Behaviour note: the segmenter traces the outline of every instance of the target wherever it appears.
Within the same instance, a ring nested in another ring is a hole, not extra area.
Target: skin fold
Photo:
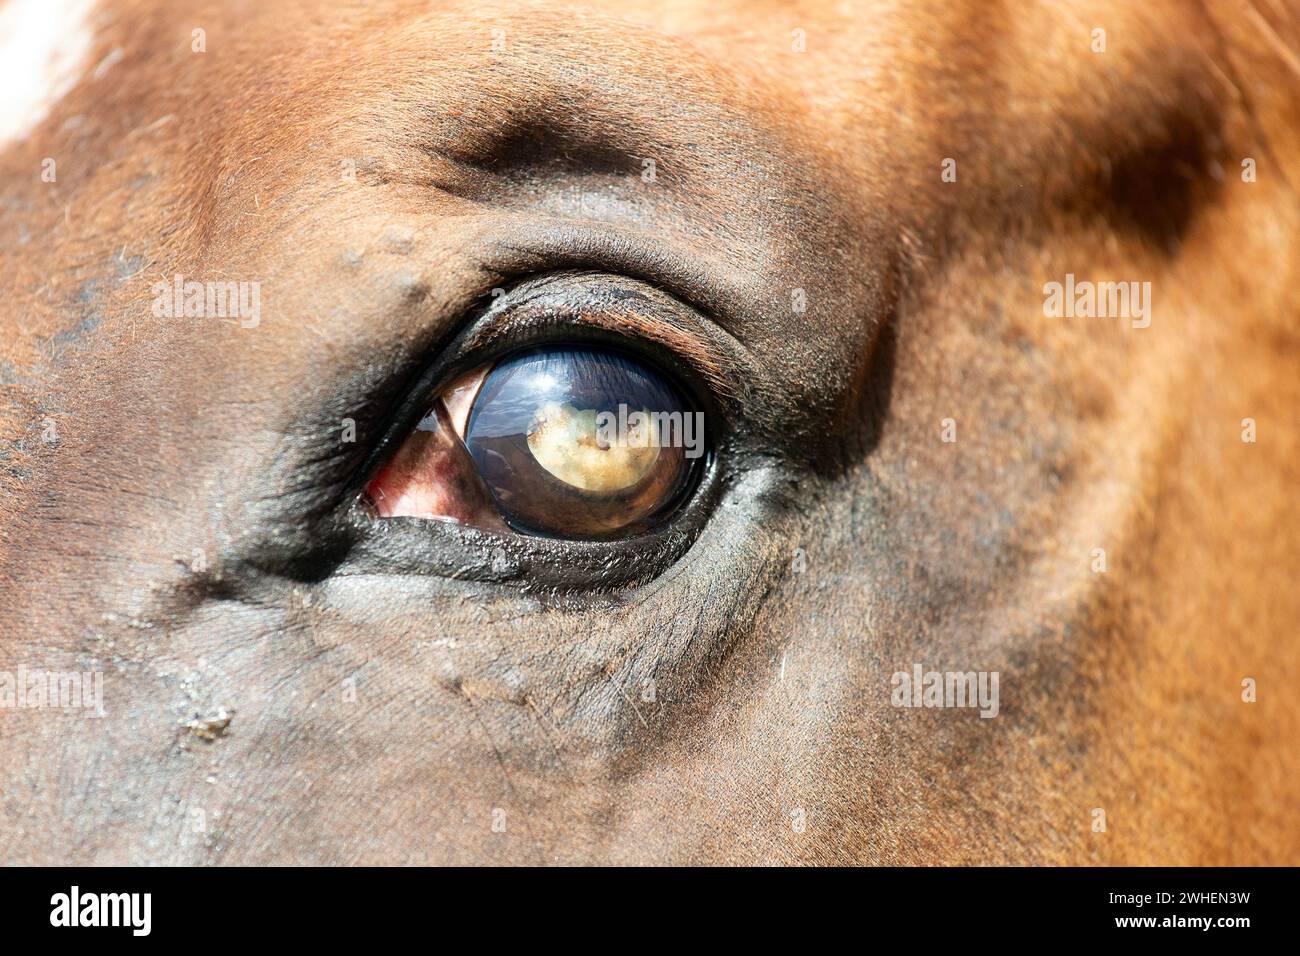
[[[1300,864],[1300,589],[1297,271],[1300,260],[1300,11],[1292,0],[776,3],[99,2],[76,81],[27,134],[0,143],[0,669],[104,671],[104,718],[49,708],[0,708],[0,861],[10,863]],[[648,342],[702,393],[717,443],[711,473],[673,527],[643,541],[582,546],[372,517],[349,506],[427,386],[497,332],[492,308],[534,330],[557,317]],[[892,706],[891,675],[924,669],[1000,673],[999,713]],[[260,283],[258,323],[155,315],[155,284],[175,277]],[[1045,315],[1044,284],[1077,280],[1150,282],[1151,321]]]

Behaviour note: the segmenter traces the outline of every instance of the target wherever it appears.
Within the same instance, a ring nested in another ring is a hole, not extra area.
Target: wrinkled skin
[[[104,669],[106,715],[0,710],[0,861],[27,863],[813,862],[818,863],[1300,863],[1297,462],[1300,17],[1289,1],[1094,3],[631,4],[143,3],[103,2],[85,75],[33,132],[0,151],[5,459],[0,555],[0,668]],[[352,503],[404,401],[448,356],[477,306],[538,280],[590,304],[615,288],[624,313],[669,312],[712,401],[718,449],[710,478],[677,527],[650,540],[582,547],[370,517]],[[175,276],[261,282],[261,324],[154,317],[152,283]],[[913,667],[1001,672],[1001,713],[891,707],[891,674]],[[1065,276],[1152,282],[1152,323],[1044,316],[1042,285]],[[205,741],[182,722],[233,707],[226,730]],[[124,54],[98,79],[89,70],[120,46]],[[41,158],[58,159],[57,183],[40,181]],[[191,53],[193,27],[206,29],[207,53]],[[1107,29],[1107,51],[1090,50],[1092,27]]]

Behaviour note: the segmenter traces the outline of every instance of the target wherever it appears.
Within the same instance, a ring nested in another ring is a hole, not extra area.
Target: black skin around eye
[[[530,431],[538,438],[539,411],[563,409],[565,417],[575,410],[583,417],[550,419],[576,423],[576,435],[595,439],[590,424],[592,412],[627,416],[638,410],[669,414],[682,421],[696,412],[667,377],[630,356],[605,349],[575,346],[534,348],[503,360],[494,367],[479,392],[467,424],[464,442],[505,520],[518,531],[550,537],[593,540],[619,538],[642,532],[665,520],[696,480],[704,457],[687,454],[679,428],[662,448],[637,453],[636,467],[629,465],[625,448],[579,457],[578,462],[613,462],[609,472],[604,464],[580,466],[566,476],[575,481],[592,480],[586,487],[564,479],[536,456],[538,451],[583,452],[568,431],[562,431],[545,447],[530,447]],[[624,468],[630,477],[626,484],[619,482]],[[702,429],[694,429],[698,442],[703,442]]]

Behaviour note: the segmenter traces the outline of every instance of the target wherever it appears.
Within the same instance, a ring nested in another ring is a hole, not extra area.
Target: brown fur
[[[738,862],[1243,864],[1300,862],[1300,621],[1298,487],[1300,17],[1292,0],[1041,2],[542,4],[111,3],[100,5],[93,65],[119,45],[125,56],[99,81],[86,77],[32,136],[0,153],[3,425],[10,441],[0,511],[0,669],[104,667],[109,717],[96,722],[48,711],[0,712],[3,862]],[[712,315],[737,344],[717,372],[739,426],[729,479],[693,547],[654,580],[577,595],[478,578],[337,574],[318,581],[264,568],[326,496],[312,476],[317,422],[356,416],[366,444],[379,426],[352,398],[388,369],[421,367],[495,285],[566,268],[644,277]],[[175,275],[262,281],[260,327],[153,318],[150,284]],[[1001,671],[1001,716],[890,707],[890,674],[912,666]],[[1044,317],[1042,286],[1065,276],[1152,282],[1153,323]],[[187,739],[182,721],[221,704],[237,713],[212,742]],[[208,53],[190,53],[192,27],[206,28]],[[58,158],[58,183],[39,181],[45,156]],[[1088,49],[1093,26],[1107,29],[1107,53]],[[958,159],[958,182],[940,181],[943,158]],[[1241,702],[1242,678],[1258,681],[1258,703]],[[213,566],[197,577],[187,561],[198,548]],[[1258,182],[1241,181],[1241,158],[1257,159]],[[939,441],[943,418],[956,419],[958,442]],[[1240,441],[1245,417],[1258,421],[1258,443]],[[1090,570],[1094,547],[1107,549],[1108,572]],[[640,180],[645,156],[656,158],[658,183]],[[807,572],[790,573],[793,549],[807,551]],[[1092,833],[1092,808],[1106,809],[1107,832]]]

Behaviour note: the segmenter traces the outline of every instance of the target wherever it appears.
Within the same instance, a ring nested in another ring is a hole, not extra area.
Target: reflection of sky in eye
[[[522,354],[501,363],[488,375],[471,413],[466,434],[467,442],[526,434],[539,407],[549,401],[572,404],[579,409],[615,410],[621,402],[633,408],[661,411],[685,410],[683,402],[673,387],[658,374],[634,359],[610,352],[579,348],[554,348]]]

